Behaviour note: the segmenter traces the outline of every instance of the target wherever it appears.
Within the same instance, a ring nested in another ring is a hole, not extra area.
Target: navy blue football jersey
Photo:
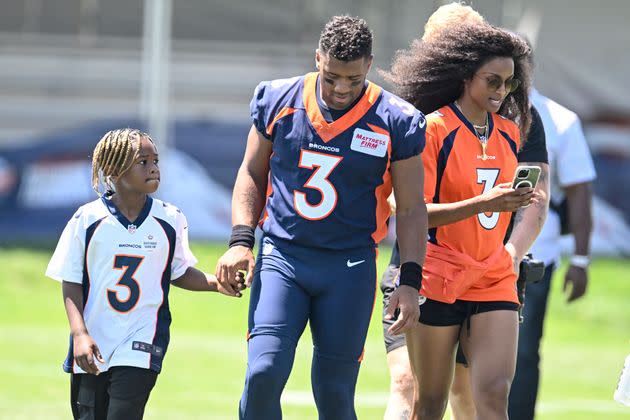
[[[259,83],[249,108],[253,122],[257,130],[273,143],[267,198],[261,225],[264,233],[305,246],[329,249],[346,249],[360,247],[374,247],[387,234],[387,222],[390,212],[387,198],[392,191],[390,163],[418,155],[424,149],[426,121],[422,113],[407,102],[371,82],[367,82],[363,95],[344,115],[332,122],[325,121],[318,104],[316,94],[318,73],[310,73],[304,76]]]

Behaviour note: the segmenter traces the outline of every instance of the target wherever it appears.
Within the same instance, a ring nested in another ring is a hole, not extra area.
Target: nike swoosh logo
[[[364,260],[363,260],[352,262],[348,259],[347,262],[347,267],[353,267],[362,263],[366,261]]]

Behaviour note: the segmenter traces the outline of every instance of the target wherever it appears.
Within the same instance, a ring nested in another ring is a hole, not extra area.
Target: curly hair
[[[100,184],[106,188],[105,194],[114,190],[113,178],[118,177],[125,173],[132,165],[139,152],[141,138],[148,138],[153,144],[153,141],[149,135],[137,129],[130,128],[112,130],[106,133],[97,144],[94,150],[92,160],[92,187],[99,196],[101,195]]]
[[[321,33],[318,46],[320,51],[329,55],[340,61],[352,61],[362,58],[369,58],[372,54],[372,33],[364,19],[343,15],[332,17],[324,27]]]
[[[390,70],[381,73],[394,87],[393,91],[426,114],[430,113],[460,98],[464,91],[465,81],[470,80],[482,65],[497,57],[511,57],[514,61],[514,77],[522,82],[520,88],[506,96],[497,114],[516,122],[519,126],[522,138],[526,137],[531,121],[530,105],[528,98],[531,82],[531,68],[528,58],[531,48],[520,38],[511,32],[485,24],[477,24],[463,23],[432,37],[430,42],[414,40],[409,49],[397,52]]]

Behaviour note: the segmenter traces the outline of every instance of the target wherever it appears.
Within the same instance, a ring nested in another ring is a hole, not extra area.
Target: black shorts
[[[157,379],[157,372],[148,369],[125,366],[113,367],[97,376],[90,374],[71,374],[71,406],[74,420],[95,420],[104,419],[137,420],[142,419],[147,401]]]
[[[513,302],[503,301],[484,301],[486,302],[457,300],[451,304],[440,302],[428,298],[420,308],[420,322],[426,325],[435,326],[448,326],[459,325],[462,329],[466,321],[470,322],[470,317],[476,314],[493,311],[502,310],[509,310],[518,311],[519,305]],[[458,345],[456,357],[456,362],[468,367],[467,360],[461,345]],[[469,328],[469,323],[465,328]]]
[[[451,304],[437,301],[430,299],[426,299],[426,302],[420,308],[420,316],[419,321],[425,325],[436,326],[451,326],[458,325],[463,326],[465,321],[469,320],[471,316],[481,313],[500,310],[518,311],[519,306],[517,303],[506,301],[471,301],[457,300]]]
[[[427,325],[438,326],[464,325],[464,321],[474,314],[498,310],[518,310],[518,304],[511,302],[496,301],[484,302],[457,301],[453,304],[448,304],[428,299],[420,306],[420,322]],[[395,288],[395,282],[399,272],[399,267],[395,265],[388,265],[381,279],[380,288],[383,295],[383,314],[382,319],[384,342],[387,353],[406,345],[405,335],[389,335],[388,328],[393,324],[395,320],[385,318],[386,311],[390,296]],[[467,366],[467,361],[462,349],[458,346],[456,358],[456,362]]]

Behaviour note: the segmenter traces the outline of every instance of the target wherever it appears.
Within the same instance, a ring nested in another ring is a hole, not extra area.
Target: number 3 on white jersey
[[[494,187],[499,175],[499,169],[491,169],[477,168],[477,184],[483,184],[483,189],[482,194],[490,190]],[[477,216],[482,227],[488,230],[495,228],[499,220],[500,212],[493,212],[489,217],[484,213],[478,213]]]
[[[311,220],[320,220],[325,218],[333,211],[336,206],[337,200],[337,192],[334,186],[328,179],[329,176],[343,158],[342,157],[306,150],[301,150],[299,165],[300,168],[312,169],[316,167],[312,175],[304,185],[304,187],[318,190],[321,195],[321,199],[319,203],[313,205],[308,202],[306,198],[306,194],[298,190],[294,190],[294,206],[297,212],[306,219]]]

